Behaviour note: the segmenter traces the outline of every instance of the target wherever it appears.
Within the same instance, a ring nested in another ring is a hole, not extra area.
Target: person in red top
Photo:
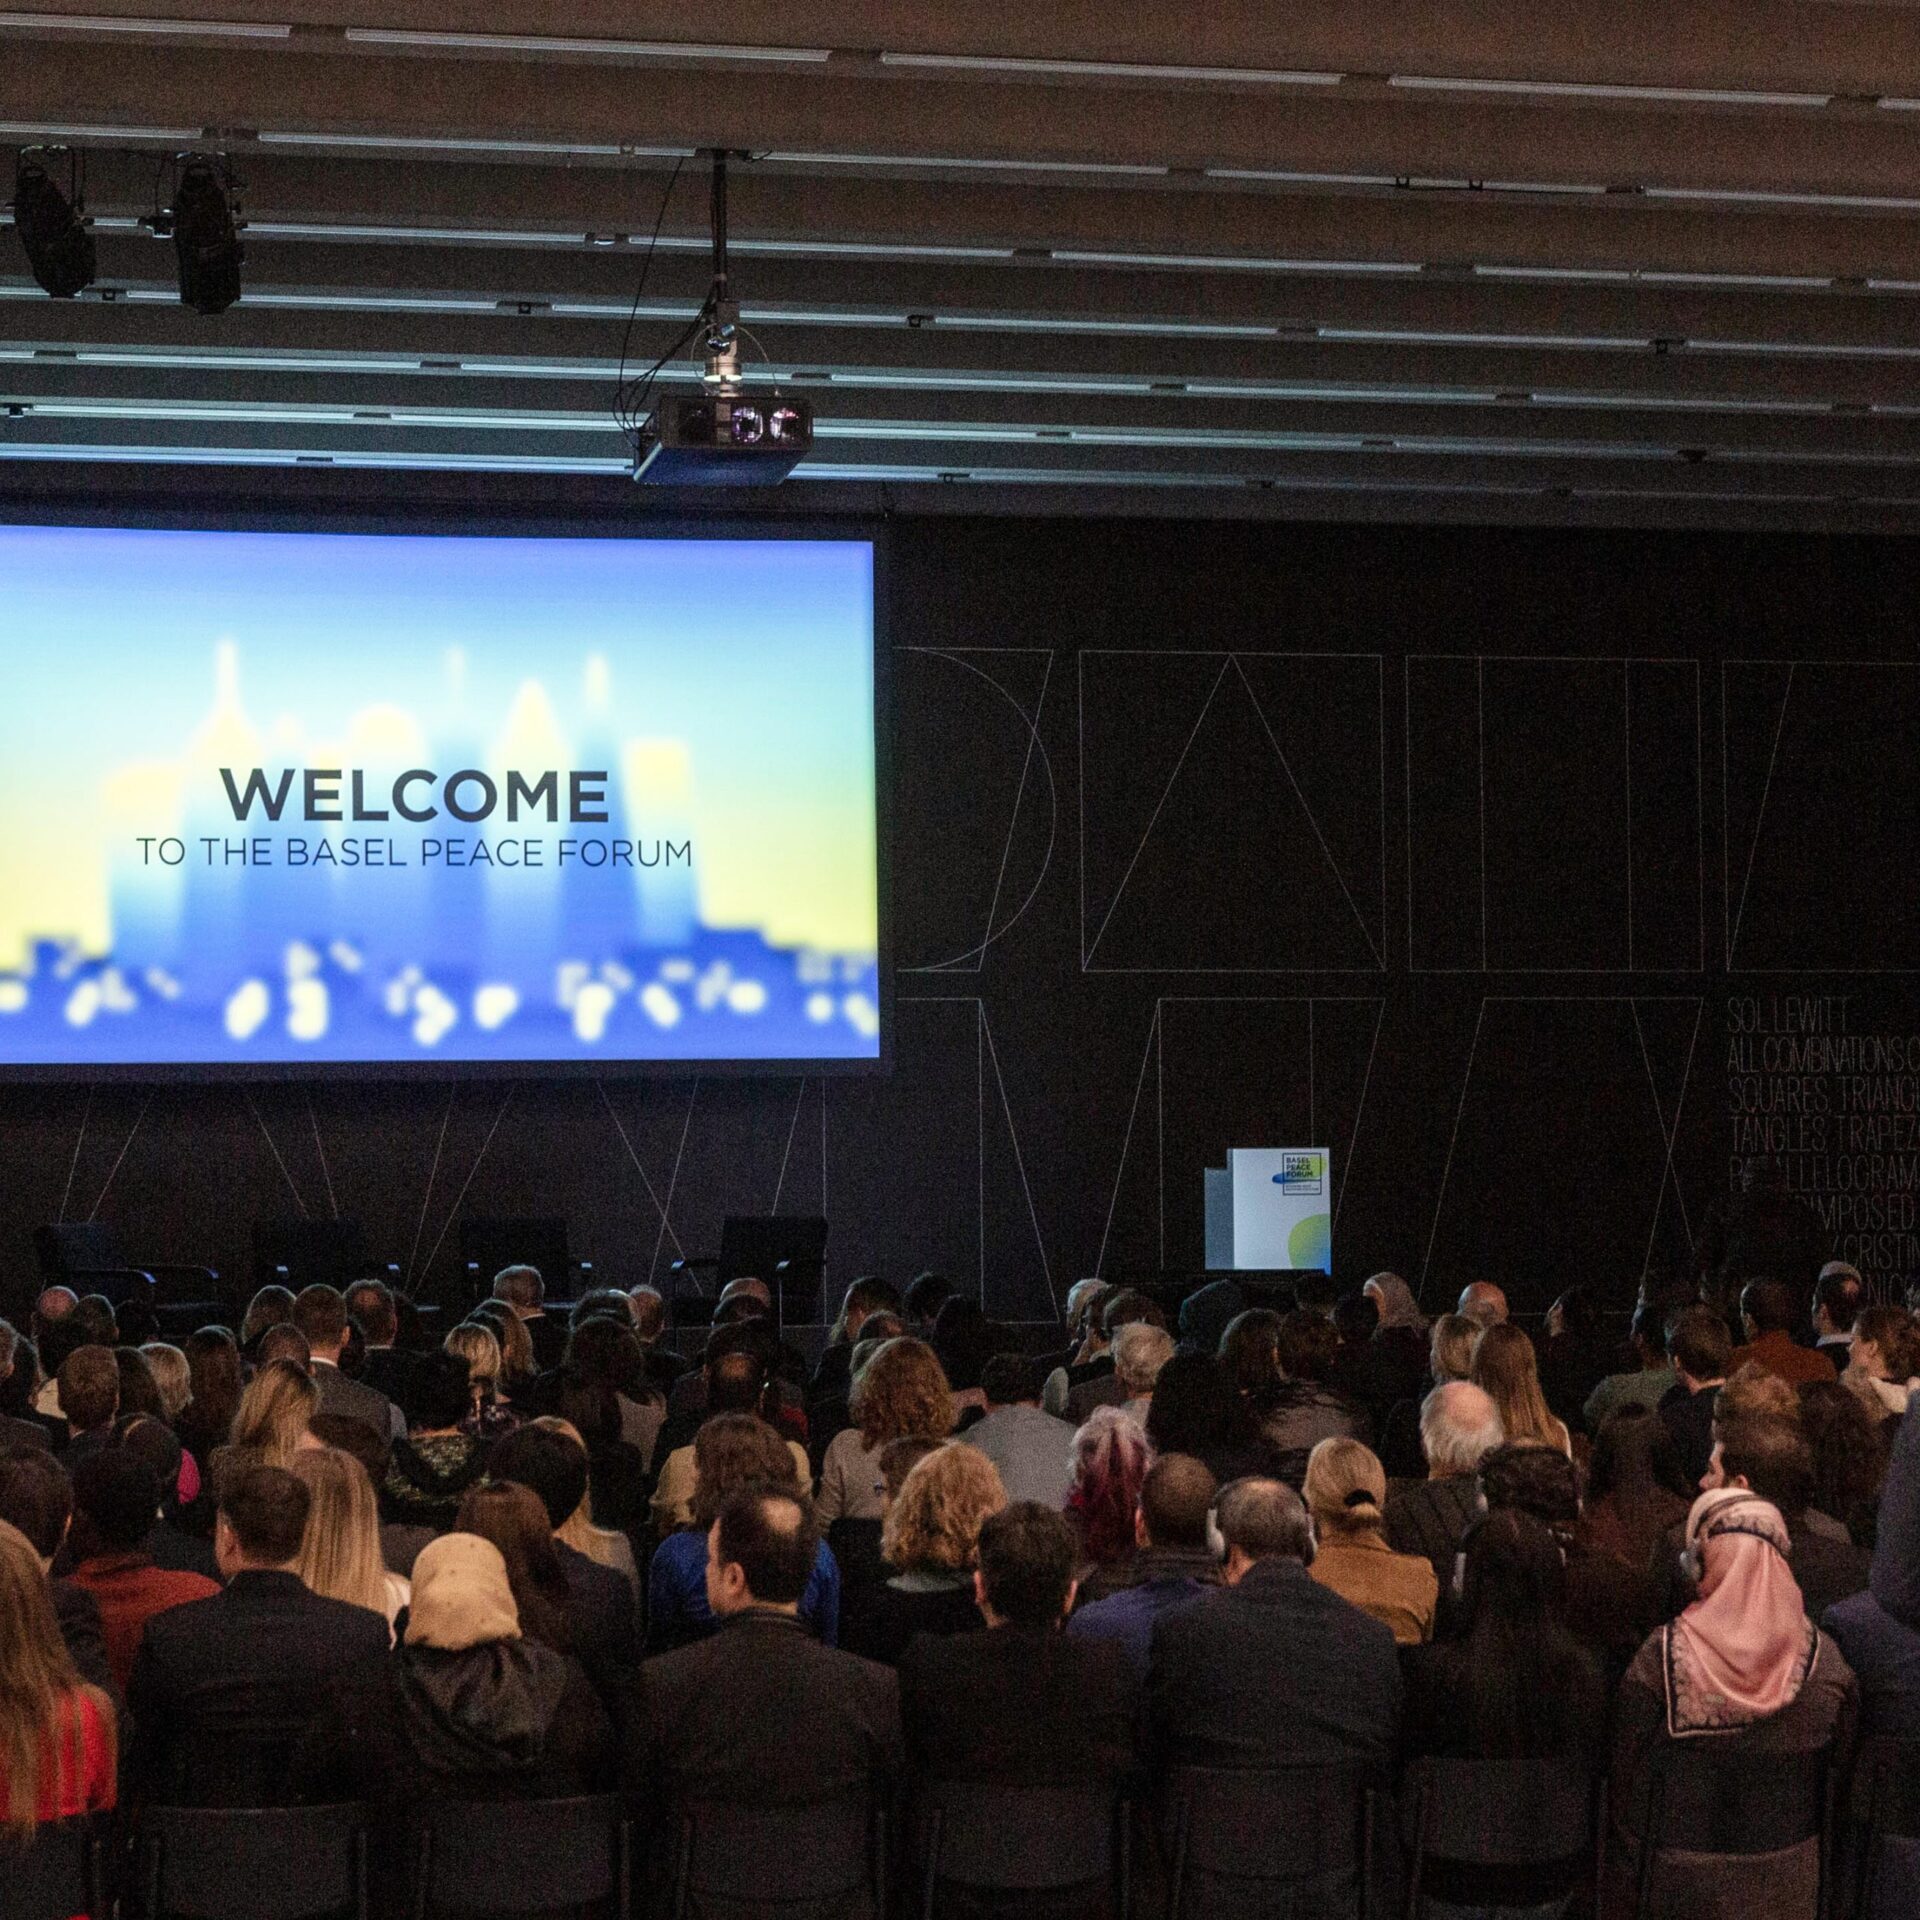
[[[1792,1337],[1795,1309],[1793,1291],[1782,1281],[1756,1278],[1742,1290],[1740,1306],[1747,1343],[1734,1351],[1730,1373],[1751,1362],[1796,1387],[1811,1382],[1830,1382],[1837,1377],[1833,1359],[1817,1349],[1802,1346]]]
[[[108,1446],[80,1462],[73,1475],[72,1582],[92,1594],[100,1610],[110,1668],[124,1691],[148,1620],[173,1607],[217,1594],[219,1584],[197,1573],[159,1568],[145,1548],[157,1520],[161,1490],[151,1467],[128,1447]]]
[[[115,1715],[105,1693],[81,1680],[59,1633],[45,1574],[30,1542],[14,1527],[0,1521],[0,1813],[10,1836],[25,1841],[40,1823],[111,1809],[117,1799]]]

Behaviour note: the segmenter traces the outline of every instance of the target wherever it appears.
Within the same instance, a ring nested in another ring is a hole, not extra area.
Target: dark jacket
[[[81,1679],[104,1690],[119,1708],[123,1696],[109,1663],[100,1608],[93,1595],[69,1579],[54,1579],[48,1584],[61,1637]]]
[[[364,1352],[357,1377],[361,1384],[371,1388],[403,1408],[408,1404],[408,1384],[415,1369],[414,1356],[394,1347],[370,1348]]]
[[[340,1417],[356,1419],[376,1432],[398,1440],[405,1436],[406,1424],[400,1408],[384,1394],[372,1387],[347,1375],[336,1366],[317,1361],[311,1370],[320,1394],[319,1411]]]
[[[574,1636],[574,1652],[597,1685],[633,1665],[638,1656],[634,1591],[625,1574],[602,1565],[556,1538],[553,1544],[569,1589],[569,1614]]]
[[[1092,1600],[1081,1600],[1066,1626],[1070,1638],[1102,1642],[1118,1647],[1142,1682],[1148,1669],[1154,1624],[1165,1611],[1191,1603],[1223,1585],[1223,1572],[1217,1559],[1209,1551],[1144,1549],[1120,1569],[1101,1570],[1082,1586],[1083,1596],[1105,1574],[1125,1574],[1125,1580],[1107,1580]]]
[[[1694,1393],[1681,1381],[1670,1389],[1659,1404],[1658,1412],[1667,1425],[1679,1452],[1681,1468],[1689,1484],[1697,1484],[1708,1468],[1713,1447],[1712,1422],[1719,1391],[1717,1387],[1704,1387]]]
[[[899,1664],[901,1714],[908,1757],[916,1774],[936,1780],[1043,1786],[1119,1787],[1133,1765],[1137,1689],[1133,1674],[1119,1650],[1100,1641],[1070,1638],[1061,1632],[1008,1625],[940,1638],[922,1635],[907,1649]]]
[[[132,1670],[127,1697],[136,1728],[136,1772],[153,1798],[215,1806],[274,1805],[287,1798],[291,1752],[324,1705],[340,1690],[377,1681],[387,1659],[390,1632],[383,1614],[313,1593],[290,1571],[244,1571],[214,1596],[174,1608],[148,1621]]]
[[[394,1445],[385,1480],[379,1490],[382,1518],[390,1523],[424,1526],[439,1532],[451,1529],[464,1494],[484,1476],[487,1453],[486,1443],[464,1432],[400,1440]]]
[[[918,1639],[971,1635],[984,1625],[974,1598],[971,1574],[952,1582],[911,1576],[895,1577],[863,1591],[846,1607],[840,1630],[840,1642],[849,1651],[889,1666],[898,1666],[908,1647]]]
[[[1391,1631],[1321,1585],[1296,1560],[1260,1560],[1235,1584],[1162,1614],[1154,1624],[1147,1689],[1150,1742],[1161,1767],[1183,1764],[1242,1769],[1384,1761],[1392,1752],[1403,1696],[1397,1653]]]
[[[1397,1552],[1423,1554],[1433,1564],[1443,1599],[1450,1591],[1459,1544],[1468,1524],[1480,1509],[1481,1494],[1477,1473],[1436,1480],[1390,1482],[1382,1530],[1389,1546]]]

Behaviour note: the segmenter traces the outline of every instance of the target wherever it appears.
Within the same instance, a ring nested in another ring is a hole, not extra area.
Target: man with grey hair
[[[1171,1335],[1164,1329],[1145,1322],[1133,1322],[1119,1329],[1113,1344],[1116,1377],[1124,1394],[1123,1409],[1144,1427],[1158,1374],[1175,1350]]]
[[[531,1341],[537,1363],[544,1372],[559,1365],[567,1341],[564,1322],[548,1317],[544,1310],[544,1279],[538,1268],[522,1263],[503,1268],[493,1279],[492,1297],[506,1304],[523,1323]]]
[[[1485,1457],[1505,1442],[1500,1415],[1488,1394],[1466,1381],[1451,1381],[1433,1389],[1422,1404],[1419,1430],[1430,1476],[1423,1482],[1394,1481],[1389,1488],[1384,1520],[1386,1542],[1396,1551],[1425,1555],[1433,1565],[1444,1592],[1450,1582],[1459,1541],[1482,1505],[1477,1471]]]
[[[664,1297],[655,1287],[643,1283],[628,1289],[627,1298],[635,1334],[642,1347],[650,1380],[663,1391],[668,1391],[691,1368],[691,1363],[675,1351],[662,1345],[668,1311]]]
[[[1502,1288],[1490,1282],[1476,1281],[1465,1287],[1460,1294],[1456,1311],[1484,1330],[1507,1321],[1509,1314],[1508,1302]]]
[[[1385,1761],[1393,1751],[1403,1694],[1393,1633],[1310,1578],[1313,1532],[1300,1496],[1278,1479],[1252,1478],[1234,1482],[1220,1493],[1216,1519],[1227,1548],[1223,1587],[1161,1614],[1153,1625],[1148,1681],[1149,1738],[1157,1765],[1256,1769]]]

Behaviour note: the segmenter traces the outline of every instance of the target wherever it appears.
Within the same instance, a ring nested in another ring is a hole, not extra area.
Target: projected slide
[[[873,548],[866,541],[497,538],[0,527],[0,1066],[876,1060],[879,1054]]]

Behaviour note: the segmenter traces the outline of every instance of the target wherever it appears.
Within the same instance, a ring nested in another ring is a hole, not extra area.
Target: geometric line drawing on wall
[[[242,1087],[241,1092],[247,1108],[268,1146],[283,1180],[294,1199],[302,1220],[311,1218],[310,1211],[250,1088]]]
[[[1729,973],[1808,972],[1903,975],[1920,971],[1920,902],[1912,883],[1913,848],[1920,835],[1920,767],[1912,746],[1920,721],[1920,676],[1914,661],[1728,659],[1721,664],[1724,960]],[[1844,757],[1836,756],[1835,741],[1845,738]]]
[[[1707,1001],[1688,995],[1563,994],[1483,996],[1468,1046],[1416,1290],[1423,1303],[1436,1272],[1446,1292],[1472,1278],[1506,1286],[1518,1310],[1542,1310],[1559,1288],[1577,1279],[1615,1293],[1653,1266],[1663,1233],[1675,1251],[1691,1245],[1690,1219],[1676,1158]],[[1644,1217],[1647,1230],[1639,1273],[1628,1275],[1617,1257],[1623,1230]],[[1596,1086],[1613,1088],[1622,1097],[1602,1102],[1591,1097]],[[1518,1189],[1529,1195],[1525,1209],[1502,1203]],[[1635,1084],[1646,1089],[1643,1100],[1628,1097]]]
[[[97,1219],[109,1193],[146,1118],[158,1088],[148,1087],[125,1138],[83,1223],[90,1224]],[[94,1088],[90,1083],[70,1165],[66,1186],[57,1220],[65,1223],[75,1174],[79,1166],[93,1107]]]
[[[1200,1270],[1204,1251],[1178,1259],[1181,1245],[1201,1246],[1200,1168],[1224,1163],[1232,1146],[1325,1145],[1333,1153],[1332,1230],[1337,1228],[1363,1120],[1386,1009],[1385,998],[1353,995],[1175,995],[1156,998],[1136,1072],[1094,1271],[1105,1275],[1126,1190],[1146,1197],[1134,1205],[1136,1242],[1143,1228],[1163,1270]],[[1261,1048],[1262,1072],[1245,1073],[1249,1047]],[[1122,1260],[1122,1270],[1142,1263]]]
[[[660,1230],[648,1271],[649,1281],[658,1262],[661,1237],[672,1237],[677,1258],[685,1258],[684,1251],[670,1221],[669,1210],[671,1194],[664,1202],[637,1152],[627,1129],[608,1095],[604,1081],[597,1078],[594,1083],[605,1111],[612,1122],[626,1156],[640,1180],[648,1200],[658,1217]],[[690,1121],[692,1104],[690,1099],[688,1117]]]
[[[939,699],[941,746],[953,752],[953,736],[967,726],[983,740],[962,764],[943,769],[945,793],[902,794],[896,812],[946,840],[938,857],[894,863],[900,881],[923,871],[938,875],[942,901],[907,902],[896,923],[904,928],[932,919],[941,907],[976,916],[963,932],[949,933],[965,943],[939,957],[899,966],[900,973],[980,973],[988,950],[1026,915],[1050,870],[1058,826],[1058,783],[1039,728],[1054,661],[1053,649],[901,647],[895,653],[905,661],[941,663],[971,678]],[[1004,834],[981,836],[995,774],[987,765],[989,741],[1007,758],[1006,774],[1017,764]],[[1030,827],[1020,863],[1014,857],[1032,791],[1045,784],[1045,828]],[[918,757],[896,752],[896,783],[915,779],[923,771]],[[1018,666],[1041,665],[1037,690],[1009,685]],[[967,701],[967,688],[990,690],[991,710],[976,712]],[[1007,740],[999,738],[1009,717],[1015,730]]]
[[[430,1273],[440,1248],[459,1217],[462,1205],[514,1100],[516,1087],[510,1083],[435,1239],[418,1271],[422,1275]],[[453,1106],[451,1098],[442,1127],[441,1142],[444,1146],[446,1122],[452,1118]],[[437,1148],[433,1170],[437,1172],[440,1154]],[[431,1198],[432,1178],[430,1174],[427,1201]],[[426,1216],[426,1201],[423,1200],[422,1223]]]
[[[1557,975],[1698,972],[1706,966],[1704,791],[1700,663],[1689,656],[1409,654],[1404,669],[1407,954],[1413,973]]]
[[[1079,822],[1081,965],[1086,972],[1270,974],[1385,971],[1386,928],[1384,661],[1380,655],[1246,650],[1181,652],[1118,648],[1084,650],[1079,657]]]

